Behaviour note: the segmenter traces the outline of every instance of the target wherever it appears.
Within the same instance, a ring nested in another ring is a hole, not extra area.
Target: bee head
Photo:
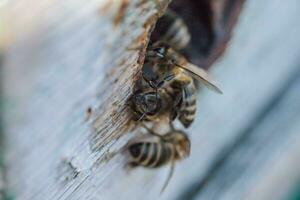
[[[165,59],[167,56],[168,51],[170,48],[170,46],[164,42],[160,41],[157,42],[150,46],[148,50],[147,51],[147,55],[145,55],[149,58]]]
[[[157,111],[160,105],[160,100],[161,102],[160,96],[154,92],[148,92],[146,93],[142,93],[136,94],[133,98],[133,102],[135,105],[135,106],[139,111],[139,112],[147,114],[155,114]]]

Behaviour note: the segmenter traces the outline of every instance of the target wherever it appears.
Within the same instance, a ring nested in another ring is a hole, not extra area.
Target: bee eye
[[[165,48],[163,47],[158,47],[160,48],[156,48],[152,50],[156,52],[158,56],[163,57],[165,53]]]

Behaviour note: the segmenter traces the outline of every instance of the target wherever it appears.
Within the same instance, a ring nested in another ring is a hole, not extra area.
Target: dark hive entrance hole
[[[212,11],[210,3],[206,1],[186,1],[189,6],[184,5],[185,1],[179,1],[175,1],[171,4],[170,9],[174,10],[177,14],[183,18],[185,22],[188,26],[191,34],[192,35],[190,44],[195,44],[193,45],[197,47],[197,51],[201,52],[204,56],[208,54],[214,38],[214,34],[211,26],[212,22]]]
[[[216,59],[222,55],[230,38],[232,30],[237,19],[244,1],[245,0],[173,0],[169,7],[169,9],[173,11],[184,20],[188,27],[191,34],[191,42],[182,52],[191,62],[207,69]],[[153,32],[151,38],[152,41],[156,41],[161,33],[165,30],[162,29],[166,28],[162,22],[158,20],[156,27]]]

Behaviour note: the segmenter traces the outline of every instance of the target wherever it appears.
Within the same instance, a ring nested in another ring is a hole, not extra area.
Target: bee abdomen
[[[153,168],[161,166],[169,162],[169,161],[172,157],[173,154],[172,147],[163,143],[149,143],[151,142],[144,143],[140,142],[142,143],[137,143],[132,145],[129,147],[129,151],[131,155],[133,164],[151,168]]]
[[[182,19],[173,12],[169,10],[168,10],[164,16],[160,19],[157,25],[157,27],[161,27],[160,29],[162,30],[161,35],[159,39],[166,42],[176,49],[179,50],[185,48],[189,42],[191,38],[189,31],[187,26]]]
[[[196,90],[193,81],[192,81],[182,89],[183,100],[182,103],[179,116],[179,119],[181,122],[186,128],[190,126],[194,120],[195,118],[197,106],[196,105]]]
[[[153,167],[158,167],[166,164],[170,162],[170,161],[174,159],[175,155],[173,154],[175,154],[175,150],[173,146],[174,145],[168,144],[170,145],[162,143],[160,145],[161,150],[159,154],[157,156],[157,160],[153,163]]]

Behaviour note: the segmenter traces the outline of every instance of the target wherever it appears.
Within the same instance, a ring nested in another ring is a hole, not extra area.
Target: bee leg
[[[158,84],[153,88],[157,90],[163,86],[165,82],[171,81],[173,78],[174,80],[175,74],[171,74],[167,75],[167,76],[163,78],[163,80],[158,83]]]
[[[181,92],[177,94],[175,98],[173,106],[174,108],[170,114],[170,117],[171,121],[174,121],[178,115],[178,111],[180,110],[182,99],[182,94]]]
[[[158,92],[160,91],[158,91],[162,86],[163,88],[164,83],[167,81],[173,80],[172,79],[176,76],[173,74],[171,74],[169,75],[165,77],[163,77],[165,78],[156,85],[152,83],[154,82],[150,81],[149,83],[150,87],[153,87],[151,88],[155,89],[156,95],[156,107],[158,103]]]
[[[164,78],[165,81],[169,81],[173,79],[174,79],[175,75],[176,74],[170,74],[165,77]]]
[[[147,82],[149,86],[155,90],[156,100],[156,107],[158,103],[158,90],[160,86],[159,86],[161,82],[157,84],[156,84],[151,80],[147,78],[147,75],[146,77],[143,73],[142,75],[144,80]]]
[[[139,117],[139,115],[134,109],[132,104],[130,103],[126,103],[125,106],[129,107],[129,108],[134,116],[133,116],[135,121],[140,121],[145,117],[146,113],[145,113],[141,116]],[[137,118],[138,116],[139,118]]]
[[[162,194],[168,185],[168,183],[169,183],[171,178],[172,178],[175,168],[175,165],[174,160],[172,160],[171,165],[171,167],[169,173],[165,182],[161,190],[160,194]]]
[[[164,137],[163,136],[155,132],[149,128],[143,123],[140,124],[151,134],[160,138]]]
[[[137,121],[142,121],[146,115],[146,113],[143,113]]]

